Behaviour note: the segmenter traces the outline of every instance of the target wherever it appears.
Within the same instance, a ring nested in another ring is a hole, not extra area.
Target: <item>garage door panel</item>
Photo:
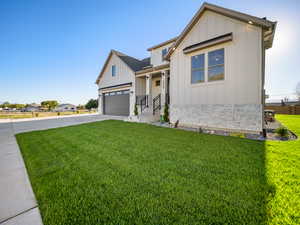
[[[111,115],[123,115],[128,116],[129,114],[129,94],[122,94],[120,95],[112,95],[104,96],[104,114]]]

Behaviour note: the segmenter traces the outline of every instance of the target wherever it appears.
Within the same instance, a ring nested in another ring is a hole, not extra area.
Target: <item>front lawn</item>
[[[145,224],[149,225],[168,224],[254,224],[299,224],[299,186],[300,142],[262,142],[230,137],[216,136],[140,124],[117,121],[104,121],[75,126],[18,134],[17,139],[20,146],[45,225],[90,224]],[[300,116],[281,116],[281,120],[300,135]]]

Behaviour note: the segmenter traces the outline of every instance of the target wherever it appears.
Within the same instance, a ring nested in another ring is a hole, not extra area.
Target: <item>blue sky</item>
[[[143,58],[148,56],[147,48],[179,34],[199,8],[203,2],[198,0],[115,0],[105,1],[50,0],[46,1],[36,0],[2,0],[0,4],[0,102],[5,101],[24,103],[40,102],[44,100],[51,99],[78,104],[86,103],[89,98],[97,98],[97,88],[94,82],[110,50],[115,49],[138,58]],[[300,80],[300,71],[295,70],[300,61],[300,46],[297,40],[300,36],[300,0],[294,0],[261,0],[243,1],[227,0],[217,1],[212,0],[211,3],[261,17],[267,16],[271,20],[278,21],[273,48],[267,51],[266,68],[266,90],[272,99],[280,99],[286,96],[291,96],[295,91],[295,86]]]

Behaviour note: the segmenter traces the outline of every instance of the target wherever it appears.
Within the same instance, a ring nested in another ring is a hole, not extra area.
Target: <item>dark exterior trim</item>
[[[184,54],[185,53],[189,53],[193,51],[199,50],[205,48],[210,47],[214,45],[220,44],[225,42],[232,41],[233,37],[232,31],[231,33],[229,33],[216,37],[203,41],[202,42],[191,45],[183,49]]]
[[[168,63],[166,64],[158,65],[158,66],[145,69],[135,72],[137,73],[134,74],[139,75],[145,73],[149,73],[161,70],[162,69],[169,68],[170,66],[170,64]]]
[[[102,90],[106,89],[119,87],[131,85],[130,86],[132,85],[132,82],[128,83],[127,83],[116,85],[106,87],[100,88],[97,90]]]

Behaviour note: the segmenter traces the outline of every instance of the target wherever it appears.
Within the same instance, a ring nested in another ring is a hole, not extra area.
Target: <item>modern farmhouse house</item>
[[[184,29],[179,36],[149,48],[150,58],[140,60],[114,50],[111,51],[96,81],[99,88],[99,113],[104,114],[133,116],[135,105],[138,105],[139,119],[146,121],[157,120],[159,115],[163,113],[164,107],[168,103],[170,114],[170,122],[174,123],[178,120],[180,124],[184,126],[231,130],[258,133],[262,131],[264,125],[263,116],[264,92],[265,50],[272,47],[276,23],[263,18],[259,18],[207,3],[204,3]]]

